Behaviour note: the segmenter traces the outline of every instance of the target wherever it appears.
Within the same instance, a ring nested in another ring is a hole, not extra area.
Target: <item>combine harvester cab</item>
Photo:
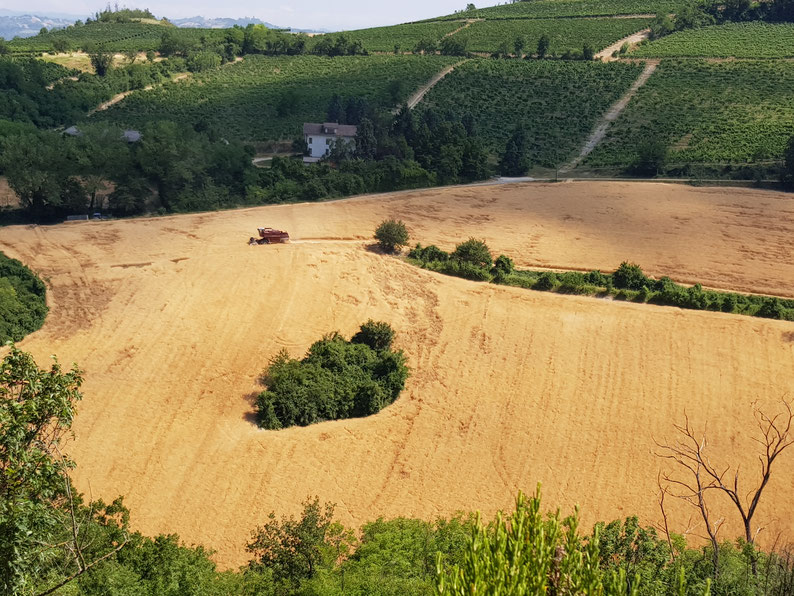
[[[259,238],[251,237],[249,240],[249,245],[276,244],[289,242],[289,234],[285,231],[267,227],[258,227]]]

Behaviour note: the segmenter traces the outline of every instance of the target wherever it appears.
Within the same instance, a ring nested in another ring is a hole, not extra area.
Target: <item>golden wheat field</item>
[[[294,514],[308,495],[337,503],[337,519],[353,527],[381,516],[434,517],[477,508],[487,515],[511,506],[515,493],[542,484],[545,504],[567,511],[580,504],[585,525],[637,513],[645,524],[659,521],[656,480],[662,463],[653,454],[653,440],[672,438],[672,424],[688,413],[698,429],[706,423],[715,460],[741,463],[744,481],[755,480],[752,404],[775,411],[782,397],[794,397],[794,323],[543,293],[471,282],[430,273],[368,249],[373,228],[387,216],[404,219],[416,240],[448,249],[470,236],[485,239],[495,253],[510,254],[520,266],[613,270],[624,259],[636,261],[649,273],[713,287],[794,297],[794,197],[780,193],[633,183],[567,183],[435,189],[325,203],[265,207],[207,214],[0,229],[0,250],[32,267],[48,283],[51,312],[43,329],[20,343],[43,364],[50,353],[84,368],[86,380],[69,450],[78,463],[74,476],[78,489],[98,499],[124,495],[136,528],[148,534],[170,532],[213,549],[222,568],[243,564],[249,532],[271,512]],[[298,357],[320,336],[335,329],[349,336],[369,317],[391,322],[413,370],[400,400],[373,417],[278,431],[260,431],[253,423],[252,399],[269,358],[283,347]],[[791,450],[778,460],[757,516],[769,541],[781,534],[793,540],[794,454]],[[288,229],[294,242],[275,246],[246,246],[257,225]],[[671,526],[683,532],[694,512],[671,503]],[[714,501],[721,515],[734,516],[727,502]],[[724,538],[739,532],[735,523],[724,530]]]

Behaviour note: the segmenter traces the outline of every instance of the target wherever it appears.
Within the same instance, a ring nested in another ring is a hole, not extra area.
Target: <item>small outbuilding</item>
[[[303,158],[304,163],[313,163],[318,161],[329,154],[334,144],[341,142],[348,144],[354,143],[357,132],[357,126],[334,123],[305,123],[303,127],[304,139],[308,147],[309,154]]]

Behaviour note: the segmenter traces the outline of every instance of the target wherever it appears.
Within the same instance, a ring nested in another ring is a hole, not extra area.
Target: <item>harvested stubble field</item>
[[[651,453],[653,438],[672,438],[671,424],[688,412],[698,427],[708,418],[712,452],[722,461],[739,461],[746,476],[756,471],[757,462],[749,453],[753,401],[770,408],[793,389],[794,325],[785,322],[534,292],[440,276],[367,250],[368,238],[379,220],[391,216],[405,219],[418,240],[447,248],[472,235],[485,239],[495,251],[513,255],[519,265],[613,269],[624,258],[636,260],[650,273],[735,290],[794,294],[794,197],[778,193],[629,183],[573,183],[437,189],[341,201],[137,220],[2,229],[0,249],[32,266],[49,284],[52,311],[44,328],[21,343],[44,363],[51,352],[85,367],[86,381],[70,451],[77,461],[76,486],[96,498],[125,494],[136,527],[146,533],[177,532],[186,540],[213,547],[222,566],[240,565],[251,529],[271,512],[296,513],[307,495],[336,502],[339,519],[353,526],[380,516],[437,516],[480,507],[486,515],[511,505],[515,492],[542,482],[547,505],[583,507],[584,523],[637,513],[648,523],[658,518],[655,491],[658,462]],[[252,423],[251,395],[258,390],[257,377],[272,355],[285,346],[296,356],[330,329],[349,335],[369,317],[391,321],[414,372],[402,397],[376,416],[274,432],[258,430]],[[758,515],[767,539],[794,536],[789,503],[794,486],[794,452],[779,459]],[[249,248],[245,242],[259,224],[289,229],[294,244]],[[673,526],[682,531],[693,512],[671,504]],[[733,515],[726,501],[714,503],[720,515]]]

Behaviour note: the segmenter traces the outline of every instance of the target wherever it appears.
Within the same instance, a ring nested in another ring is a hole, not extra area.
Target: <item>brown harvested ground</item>
[[[0,177],[0,210],[12,208],[16,208],[20,206],[19,199],[15,192],[10,187],[6,178],[4,177]]]
[[[435,516],[477,508],[488,514],[511,505],[514,494],[542,482],[546,504],[567,510],[581,504],[585,523],[636,513],[647,523],[658,520],[655,485],[659,462],[651,455],[652,437],[665,438],[687,410],[699,426],[707,417],[716,459],[738,458],[748,476],[757,469],[754,457],[739,455],[752,434],[751,401],[771,409],[783,394],[793,395],[794,323],[540,293],[439,276],[367,250],[365,240],[383,217],[402,217],[411,227],[415,239],[449,248],[458,240],[477,235],[525,265],[612,269],[623,259],[636,260],[653,274],[720,287],[794,295],[794,196],[770,192],[629,183],[568,183],[431,190],[320,204],[282,206],[163,218],[0,229],[0,249],[34,267],[51,286],[52,311],[44,329],[21,343],[43,362],[50,352],[84,367],[86,380],[70,452],[78,461],[77,487],[105,500],[124,494],[137,528],[147,533],[177,532],[187,541],[211,546],[224,567],[244,563],[248,533],[272,511],[296,514],[307,495],[336,502],[339,520],[354,526],[378,516]],[[312,342],[333,329],[349,335],[369,317],[391,321],[414,370],[402,398],[375,417],[272,432],[253,427],[249,397],[258,390],[257,375],[281,347],[300,356]],[[769,541],[780,532],[793,539],[794,450],[779,460],[758,515]],[[245,242],[259,224],[287,229],[297,241],[289,245],[250,247]],[[672,526],[683,531],[691,512],[674,508]],[[720,514],[731,514],[725,502],[716,502]]]

